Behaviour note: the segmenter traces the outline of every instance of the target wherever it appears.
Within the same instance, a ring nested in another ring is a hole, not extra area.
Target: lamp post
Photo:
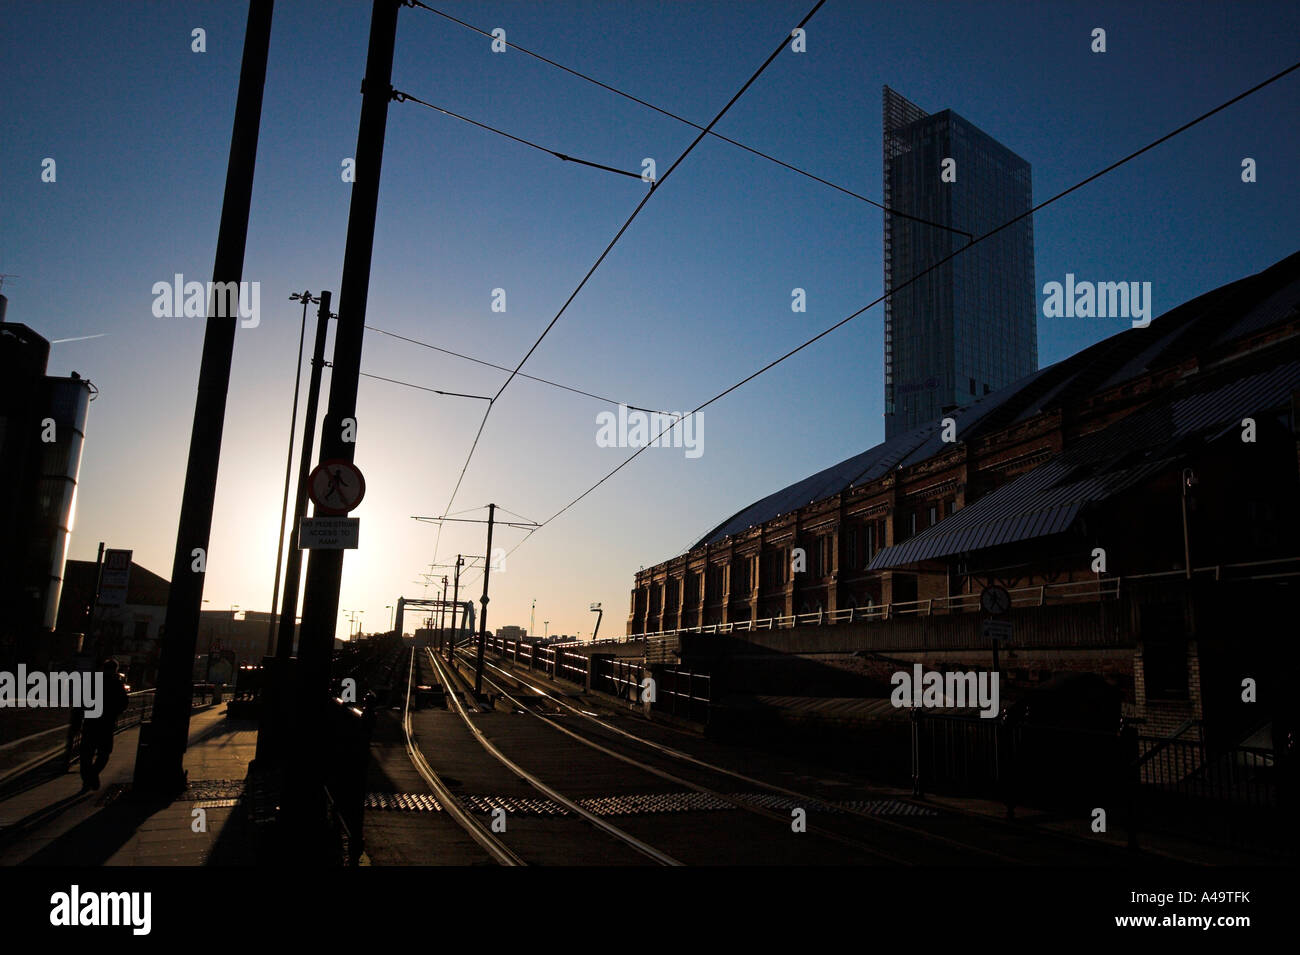
[[[1190,539],[1188,513],[1189,507],[1189,497],[1191,490],[1198,482],[1195,472],[1189,467],[1182,470],[1181,491],[1182,517],[1184,542],[1185,571],[1187,580],[1192,578],[1192,566],[1190,554]]]
[[[394,605],[386,605],[385,609],[390,609],[390,625],[389,632],[393,631],[393,617]]]

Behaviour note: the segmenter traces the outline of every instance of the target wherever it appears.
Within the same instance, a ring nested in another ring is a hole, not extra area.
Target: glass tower
[[[895,288],[969,242],[963,231],[977,237],[1031,209],[1031,167],[1027,162],[951,110],[928,114],[887,86],[883,94],[883,204],[899,214],[884,213],[885,385],[886,438],[940,419],[945,408],[962,405],[1037,370],[1037,307],[1033,251],[1032,217],[1028,216],[894,293]],[[946,159],[955,160],[947,177],[943,176]]]

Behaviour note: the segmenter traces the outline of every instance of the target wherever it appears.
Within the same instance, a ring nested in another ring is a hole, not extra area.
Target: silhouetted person
[[[103,689],[99,716],[92,716],[88,709],[84,713],[81,732],[81,761],[80,768],[83,781],[83,791],[100,789],[100,775],[107,763],[112,752],[117,717],[126,709],[128,702],[127,696],[116,660],[108,659],[102,665]]]

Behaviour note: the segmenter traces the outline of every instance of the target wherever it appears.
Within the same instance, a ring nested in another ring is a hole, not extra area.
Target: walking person
[[[117,719],[129,703],[116,660],[108,659],[102,664],[103,684],[100,714],[92,718],[87,711],[83,716],[81,734],[80,769],[83,782],[82,792],[100,789],[100,774],[106,766],[112,752]]]

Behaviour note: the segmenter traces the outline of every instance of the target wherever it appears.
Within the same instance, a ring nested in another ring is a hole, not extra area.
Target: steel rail
[[[566,797],[511,760],[495,746],[469,718],[458,698],[453,694],[451,698],[456,711],[481,745],[490,754],[531,786],[600,830],[623,842],[642,854],[663,865],[681,866],[679,861],[597,816]],[[426,647],[426,653],[442,679],[447,680],[441,661]]]
[[[505,866],[520,866],[528,864],[483,826],[481,822],[465,809],[458,798],[450,791],[426,760],[414,742],[411,725],[410,705],[416,654],[412,649],[408,678],[407,694],[404,706],[403,725],[407,754],[414,766],[448,814],[499,864]]]

